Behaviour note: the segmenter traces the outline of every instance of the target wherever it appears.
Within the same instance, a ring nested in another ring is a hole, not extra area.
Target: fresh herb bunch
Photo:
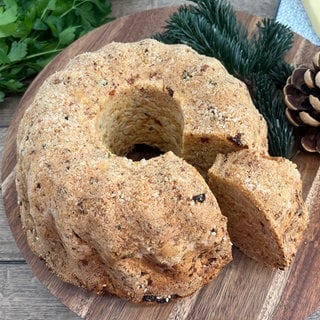
[[[110,20],[108,16],[111,12],[111,4],[103,0],[39,0],[35,1],[27,0],[0,0],[0,101],[3,101],[5,95],[12,93],[20,93],[24,91],[29,83],[30,79],[35,75],[58,53],[64,48],[76,39],[96,27]]]
[[[172,14],[163,33],[154,35],[156,39],[168,44],[181,43],[188,45],[200,53],[205,55],[214,57],[220,60],[229,72],[247,84],[253,101],[255,105],[266,120],[268,124],[269,153],[274,156],[290,157],[294,143],[293,131],[285,116],[285,107],[282,95],[282,89],[291,73],[293,68],[284,60],[285,53],[292,47],[293,39],[293,33],[286,27],[270,19],[264,19],[258,23],[256,32],[249,36],[248,31],[237,19],[236,13],[229,2],[225,0],[192,0],[196,5],[181,6],[178,11]]]

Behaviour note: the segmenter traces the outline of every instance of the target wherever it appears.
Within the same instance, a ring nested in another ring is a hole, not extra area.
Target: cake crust
[[[215,198],[201,175],[205,176],[217,153],[249,148],[267,151],[267,129],[265,121],[252,104],[247,88],[242,82],[228,74],[219,61],[200,55],[185,45],[165,45],[149,39],[135,43],[112,43],[93,53],[84,53],[75,58],[62,70],[49,77],[40,88],[34,101],[26,111],[19,127],[17,138],[17,154],[16,183],[22,222],[30,246],[33,252],[45,260],[50,269],[65,281],[100,293],[106,291],[134,302],[166,302],[173,298],[190,295],[214,278],[225,265],[231,261],[231,244],[226,228],[226,219],[222,214]],[[146,144],[160,149],[165,154],[149,160],[133,161],[125,157],[136,144]]]

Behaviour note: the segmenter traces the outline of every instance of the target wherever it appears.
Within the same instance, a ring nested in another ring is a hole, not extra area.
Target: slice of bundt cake
[[[269,265],[280,268],[288,266],[292,261],[302,237],[303,232],[307,225],[308,215],[301,194],[302,185],[300,175],[295,164],[286,159],[278,157],[274,158],[254,151],[244,150],[225,155],[219,154],[209,172],[208,176],[209,184],[218,200],[222,213],[228,217],[228,229],[233,244],[250,257]]]

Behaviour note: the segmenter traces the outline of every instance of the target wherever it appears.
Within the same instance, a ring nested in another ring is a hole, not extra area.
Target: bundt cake
[[[82,54],[71,60],[65,68],[49,77],[38,91],[34,101],[25,112],[17,133],[17,151],[16,184],[22,222],[32,251],[45,260],[50,269],[65,281],[98,292],[106,291],[135,302],[167,302],[172,298],[190,295],[217,275],[220,269],[231,260],[231,245],[226,228],[226,219],[221,213],[216,200],[199,171],[205,176],[218,153],[246,149],[256,149],[265,154],[267,147],[267,125],[253,105],[245,85],[228,73],[218,60],[200,55],[185,45],[166,45],[153,40],[144,40],[136,43],[111,43],[96,52]],[[127,156],[135,146],[143,144],[160,149],[165,154],[146,160],[134,161]]]
[[[290,265],[296,253],[298,246],[302,239],[302,235],[308,223],[308,214],[302,198],[302,187],[300,175],[295,164],[286,159],[278,157],[271,157],[252,150],[243,150],[225,155],[219,154],[208,174],[208,183],[217,199],[222,212],[228,219],[228,230],[233,244],[250,257],[265,264],[281,269]]]

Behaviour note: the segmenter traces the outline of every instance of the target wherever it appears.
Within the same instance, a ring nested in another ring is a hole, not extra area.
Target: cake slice
[[[233,244],[248,256],[267,265],[282,269],[291,263],[295,255],[308,221],[308,215],[302,197],[302,184],[299,172],[295,164],[285,158],[273,157],[250,150],[244,150],[223,155],[219,154],[216,159],[208,174],[208,183],[216,197],[223,214],[228,217],[228,230]]]

